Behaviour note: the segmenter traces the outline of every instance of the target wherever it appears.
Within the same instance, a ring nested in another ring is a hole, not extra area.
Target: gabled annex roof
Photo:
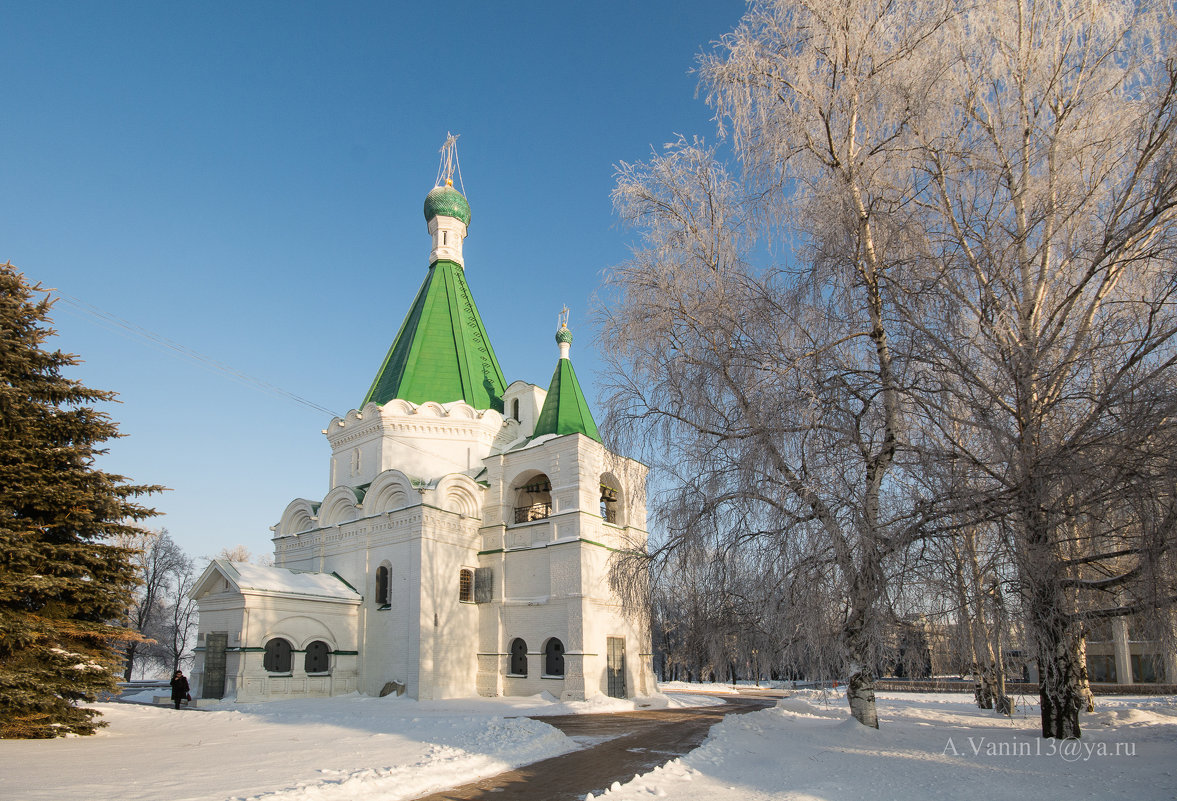
[[[601,443],[601,438],[568,355],[572,334],[563,324],[555,337],[560,347],[560,357],[532,435],[532,439],[548,434],[561,435],[579,433]]]
[[[383,405],[395,397],[418,404],[430,401],[441,403],[462,400],[476,409],[503,410],[502,396],[506,388],[506,383],[460,265],[448,260],[441,259],[433,263],[371,387],[359,408],[371,401]]]
[[[198,597],[209,591],[206,585],[213,574],[220,574],[239,591],[249,591],[285,595],[358,602],[363,598],[354,588],[336,574],[294,570],[285,568],[260,566],[241,562],[234,562],[215,558],[194,586],[193,596]]]

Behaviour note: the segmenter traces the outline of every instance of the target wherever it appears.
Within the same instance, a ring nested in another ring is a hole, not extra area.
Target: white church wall
[[[528,550],[508,552],[503,566],[505,583],[504,592],[504,600],[520,600],[541,602],[551,595],[550,560],[546,549],[537,548]]]
[[[585,650],[594,655],[586,658],[586,676],[596,677],[592,688],[601,693],[608,692],[607,659],[607,645],[609,637],[623,637],[625,642],[627,691],[631,695],[649,695],[655,688],[651,667],[649,633],[643,621],[628,613],[609,587],[610,552],[604,548],[583,544],[583,561],[585,568],[585,603],[586,611],[584,627]]]
[[[381,470],[380,440],[382,432],[379,407],[370,403],[364,410],[352,410],[342,418],[335,418],[324,431],[332,448],[330,464],[328,490],[339,486],[360,486],[373,480]]]
[[[479,553],[479,566],[490,570],[492,585],[489,602],[477,605],[479,616],[476,691],[478,695],[494,697],[503,694],[503,677],[508,671],[505,648],[504,619],[505,553],[501,550]],[[485,543],[485,532],[482,539]]]
[[[419,548],[415,541],[408,540],[373,547],[370,557],[370,571],[365,592],[367,622],[366,635],[362,650],[364,668],[363,693],[377,695],[389,681],[405,684],[416,677],[416,663],[410,658],[415,640],[415,622],[417,611]],[[376,568],[385,564],[389,569],[389,604],[384,609],[376,597]]]
[[[645,531],[605,522],[602,517],[601,492],[602,476],[628,502],[626,480],[644,483],[645,469],[640,464],[614,457],[598,443],[580,435],[549,438],[537,445],[486,459],[488,482],[502,488],[497,499],[493,490],[487,493],[487,502],[496,508],[483,514],[482,544],[503,565],[503,601],[499,612],[481,617],[479,693],[529,694],[545,690],[564,698],[580,698],[606,692],[606,636],[624,636],[627,648],[628,687],[635,692],[642,686],[639,651],[650,650],[640,645],[642,634],[620,614],[607,582],[609,548],[644,546]],[[515,507],[521,503],[519,489],[534,482],[543,474],[551,484],[552,516],[538,521],[515,523]],[[548,637],[558,636],[565,647],[565,675],[560,679],[542,678],[543,650]],[[511,642],[518,636],[528,644],[528,676],[524,677],[509,674]],[[625,504],[626,512],[620,522],[644,520],[644,495],[639,503]],[[489,523],[497,512],[503,522]]]
[[[516,381],[507,387],[503,397],[504,403],[504,416],[518,421],[519,425],[516,437],[529,437],[533,432],[547,394],[546,390],[535,385],[522,381]]]
[[[558,699],[565,693],[565,677],[545,675],[544,670],[544,647],[551,637],[559,638],[567,650],[569,639],[567,625],[569,602],[561,600],[552,600],[544,602],[516,600],[503,602],[503,635],[502,653],[507,656],[502,668],[504,672],[502,683],[504,695],[532,695],[546,691]],[[511,643],[517,638],[522,638],[527,645],[527,676],[509,673]]]
[[[241,596],[236,593],[225,592],[201,597],[200,602],[199,630],[194,663],[189,676],[193,698],[203,697],[205,648],[208,632],[223,632],[227,634],[227,645],[230,650],[226,655],[226,677],[225,698],[235,695],[238,670],[236,650],[242,646],[241,636],[243,627],[244,605]],[[230,682],[233,689],[230,693]]]
[[[447,474],[481,468],[481,460],[489,454],[491,446],[503,423],[503,416],[495,410],[476,410],[460,400],[445,404],[429,402],[417,405],[401,400],[393,400],[381,407],[370,403],[361,411],[353,410],[344,417],[332,420],[325,432],[333,453],[331,464],[331,486],[359,486],[371,482],[383,471],[396,469],[419,480],[432,481]]]
[[[239,701],[256,701],[291,695],[333,695],[355,692],[357,688],[358,615],[356,602],[303,598],[252,592],[222,592],[201,597],[201,636],[191,682],[194,696],[204,696],[204,650],[209,632],[227,632],[225,697],[234,697]],[[279,673],[267,671],[264,664],[264,648],[269,641],[279,637],[286,640],[292,647],[290,670]],[[308,646],[315,641],[325,642],[330,650],[329,669],[324,673],[308,675],[305,669],[305,654]]]
[[[577,543],[570,542],[559,546],[553,546],[546,549],[549,562],[549,596],[558,597],[579,596],[583,591],[582,582],[581,549]]]
[[[426,512],[427,518],[421,541],[420,578],[420,665],[416,697],[423,699],[469,696],[476,684],[477,663],[476,650],[470,646],[478,642],[479,614],[475,604],[461,601],[459,597],[460,571],[464,569],[475,570],[478,566],[478,520],[460,517],[454,513],[431,509]]]

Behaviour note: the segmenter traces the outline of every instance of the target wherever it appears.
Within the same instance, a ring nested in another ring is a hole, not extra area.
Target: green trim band
[[[621,549],[617,549],[598,542],[582,538],[575,538],[577,539],[564,540],[553,542],[543,543],[539,545],[530,545],[517,548],[500,548],[491,550],[479,551],[477,556],[487,555],[491,555],[499,553],[509,553],[517,551],[532,550],[541,547],[552,547],[569,544],[582,543],[599,547],[611,552],[625,552]]]

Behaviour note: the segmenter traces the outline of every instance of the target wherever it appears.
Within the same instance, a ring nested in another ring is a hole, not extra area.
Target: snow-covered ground
[[[560,704],[544,698],[424,702],[353,697],[221,706],[206,712],[112,703],[100,707],[110,725],[96,737],[41,741],[0,741],[0,800],[19,801],[39,799],[257,801],[395,801],[456,785],[577,748],[578,744],[548,725],[517,716],[631,710],[634,703],[604,699],[592,704]],[[974,709],[965,694],[880,694],[881,731],[867,730],[850,720],[841,696],[801,689],[770,710],[727,718],[700,749],[600,796],[613,801],[666,797],[682,801],[889,799],[1177,799],[1177,698],[1102,696],[1096,713],[1084,716],[1084,740],[1062,745],[1037,738],[1037,709],[1024,705],[1011,721]],[[716,702],[714,696],[669,701],[677,706]],[[639,703],[668,703],[656,697]]]
[[[1063,743],[1038,738],[1038,710],[1030,698],[1011,720],[976,709],[968,695],[948,693],[880,693],[881,729],[866,729],[850,718],[843,696],[801,689],[770,710],[725,719],[699,749],[597,797],[609,801],[626,801],[664,797],[680,801],[848,801],[902,799],[1041,799],[1177,799],[1177,700],[1172,697],[1100,696],[1096,712],[1083,716],[1083,740]]]
[[[715,698],[670,698],[663,696],[626,702],[605,697],[582,703],[558,703],[548,697],[418,702],[392,696],[380,699],[355,695],[329,699],[311,699],[253,704],[214,703],[206,711],[117,703],[97,704],[109,726],[93,737],[35,741],[0,740],[0,798],[4,801],[64,800],[113,801],[219,801],[234,799],[280,801],[396,801],[468,782],[581,747],[553,727],[521,716],[631,711],[637,707],[679,706],[715,703]],[[148,702],[159,690],[143,692],[136,700]]]

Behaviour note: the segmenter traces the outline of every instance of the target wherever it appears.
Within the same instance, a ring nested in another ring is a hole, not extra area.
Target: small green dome
[[[427,194],[424,204],[424,215],[427,222],[438,216],[448,216],[458,219],[468,226],[471,218],[470,207],[465,197],[450,185],[436,187]]]
[[[555,339],[558,344],[570,344],[573,340],[572,332],[565,326],[563,326],[556,332]]]

